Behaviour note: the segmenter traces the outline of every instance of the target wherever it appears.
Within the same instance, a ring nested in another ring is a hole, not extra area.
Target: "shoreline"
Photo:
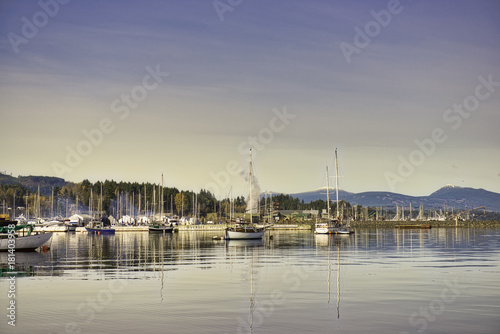
[[[411,229],[439,228],[500,228],[500,221],[457,221],[451,221],[357,221],[349,223],[352,229],[361,228],[407,228]],[[207,225],[203,225],[180,225],[175,227],[175,232],[210,231],[225,231],[225,224]],[[265,229],[269,230],[314,230],[315,223],[291,223],[287,224],[276,224]],[[121,226],[115,227],[116,233],[129,232],[148,232],[148,227],[144,226]],[[78,227],[76,233],[86,233],[85,227]]]
[[[500,221],[462,221],[448,220],[446,221],[358,221],[350,223],[350,227],[353,228],[375,227],[378,228],[396,228],[396,226],[415,226],[415,228],[419,228],[416,226],[425,225],[430,226],[430,228],[451,227],[459,227],[463,228],[476,227],[500,227]]]

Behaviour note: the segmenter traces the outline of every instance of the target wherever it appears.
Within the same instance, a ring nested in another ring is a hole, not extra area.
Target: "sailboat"
[[[161,202],[160,217],[160,221],[156,221],[150,224],[148,230],[151,233],[157,233],[155,232],[164,233],[172,233],[173,231],[173,224],[166,225],[164,221],[163,214],[163,173],[162,175],[162,184],[160,192]]]
[[[328,166],[326,168],[327,192],[327,221],[321,221],[316,223],[315,226],[315,233],[320,234],[328,234],[330,233],[329,229],[331,221],[330,212],[330,206],[329,189],[330,189],[329,185],[329,181]]]
[[[265,232],[265,228],[257,228],[253,223],[253,198],[252,183],[253,179],[252,168],[252,151],[250,147],[249,177],[250,191],[249,201],[250,205],[249,210],[249,222],[240,221],[235,223],[234,226],[226,228],[225,234],[225,238],[229,240],[240,239],[261,239]]]
[[[350,230],[349,226],[343,222],[340,218],[339,207],[339,197],[338,174],[338,168],[337,149],[335,149],[335,156],[336,178],[336,218],[332,219],[331,220],[330,213],[329,203],[330,205],[329,195],[328,169],[327,167],[327,206],[328,216],[327,223],[320,224],[322,225],[317,224],[316,229],[316,233],[352,234],[354,232]]]
[[[23,250],[23,251],[34,250],[42,246],[51,239],[53,233],[32,234],[34,228],[31,224],[17,225],[17,221],[11,221],[9,215],[2,215],[0,218],[0,251],[4,251]],[[22,235],[15,232],[17,231],[22,232]]]
[[[110,226],[109,219],[105,218],[100,219],[102,220],[97,220],[93,219],[89,222],[85,228],[88,233],[101,234],[114,235],[115,233],[115,229]],[[100,195],[99,206],[98,211],[101,212],[102,210],[102,183],[101,185],[101,190]],[[93,205],[92,201],[93,199],[92,192],[92,188],[91,191],[91,205]],[[109,224],[104,224],[107,223]]]

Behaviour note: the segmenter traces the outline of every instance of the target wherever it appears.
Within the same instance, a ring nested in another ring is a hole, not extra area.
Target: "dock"
[[[430,229],[431,227],[431,225],[427,224],[423,224],[419,225],[395,225],[395,228],[398,229]]]

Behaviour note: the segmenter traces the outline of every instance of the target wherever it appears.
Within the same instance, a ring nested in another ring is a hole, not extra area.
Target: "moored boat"
[[[162,233],[172,233],[174,228],[171,224],[169,225],[168,225],[164,223],[153,223],[148,227],[148,231],[151,233],[157,233],[155,232]]]
[[[88,233],[95,234],[99,234],[114,235],[115,233],[115,229],[111,227],[111,223],[109,219],[105,217],[102,217],[101,220],[96,220],[94,219],[89,222],[85,227],[85,228]],[[98,211],[101,212],[102,206],[102,183],[101,186],[99,204]],[[92,188],[91,190],[91,199],[92,197]]]
[[[236,223],[233,227],[226,229],[226,239],[232,240],[251,239],[261,239],[265,233],[265,228],[257,228],[255,225],[251,224],[240,223]]]
[[[328,234],[329,232],[328,226],[329,227],[328,223],[322,222],[315,224],[315,233],[320,234]]]
[[[99,234],[106,234],[108,235],[115,234],[115,229],[109,226],[105,226],[103,222],[97,220],[93,220],[89,222],[85,228],[88,233]]]
[[[258,228],[254,225],[252,220],[253,210],[253,200],[252,183],[253,179],[252,170],[252,151],[250,147],[249,179],[250,188],[249,203],[249,207],[248,209],[250,218],[248,223],[240,222],[235,223],[233,226],[226,228],[225,234],[225,238],[229,240],[240,239],[260,239],[264,236],[265,232],[265,227]]]
[[[65,224],[67,227],[68,232],[75,232],[77,227],[79,226],[79,222],[80,221],[76,220],[67,219],[66,221],[65,219]]]
[[[35,234],[31,234],[33,231],[33,226],[29,225],[9,225],[0,227],[0,251],[8,251],[12,249],[19,251],[29,251],[34,250],[42,246],[51,239],[53,233]],[[21,231],[27,233],[27,235],[21,235],[15,231]]]
[[[338,170],[337,153],[337,149],[335,149],[335,157],[336,179],[336,218],[332,219],[330,215],[329,183],[328,166],[326,170],[327,184],[327,209],[328,215],[326,224],[325,222],[316,224],[315,233],[320,234],[351,234],[355,231],[351,231],[349,225],[342,222],[340,218],[339,207],[339,196],[338,189],[339,191],[338,180]]]

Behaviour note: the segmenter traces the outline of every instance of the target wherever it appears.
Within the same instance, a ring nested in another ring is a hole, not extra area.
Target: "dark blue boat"
[[[94,220],[89,222],[86,227],[85,227],[88,233],[99,234],[105,234],[109,235],[111,234],[115,235],[115,229],[110,226],[106,226],[104,219],[105,220],[110,221],[103,217],[102,221],[100,221]]]

